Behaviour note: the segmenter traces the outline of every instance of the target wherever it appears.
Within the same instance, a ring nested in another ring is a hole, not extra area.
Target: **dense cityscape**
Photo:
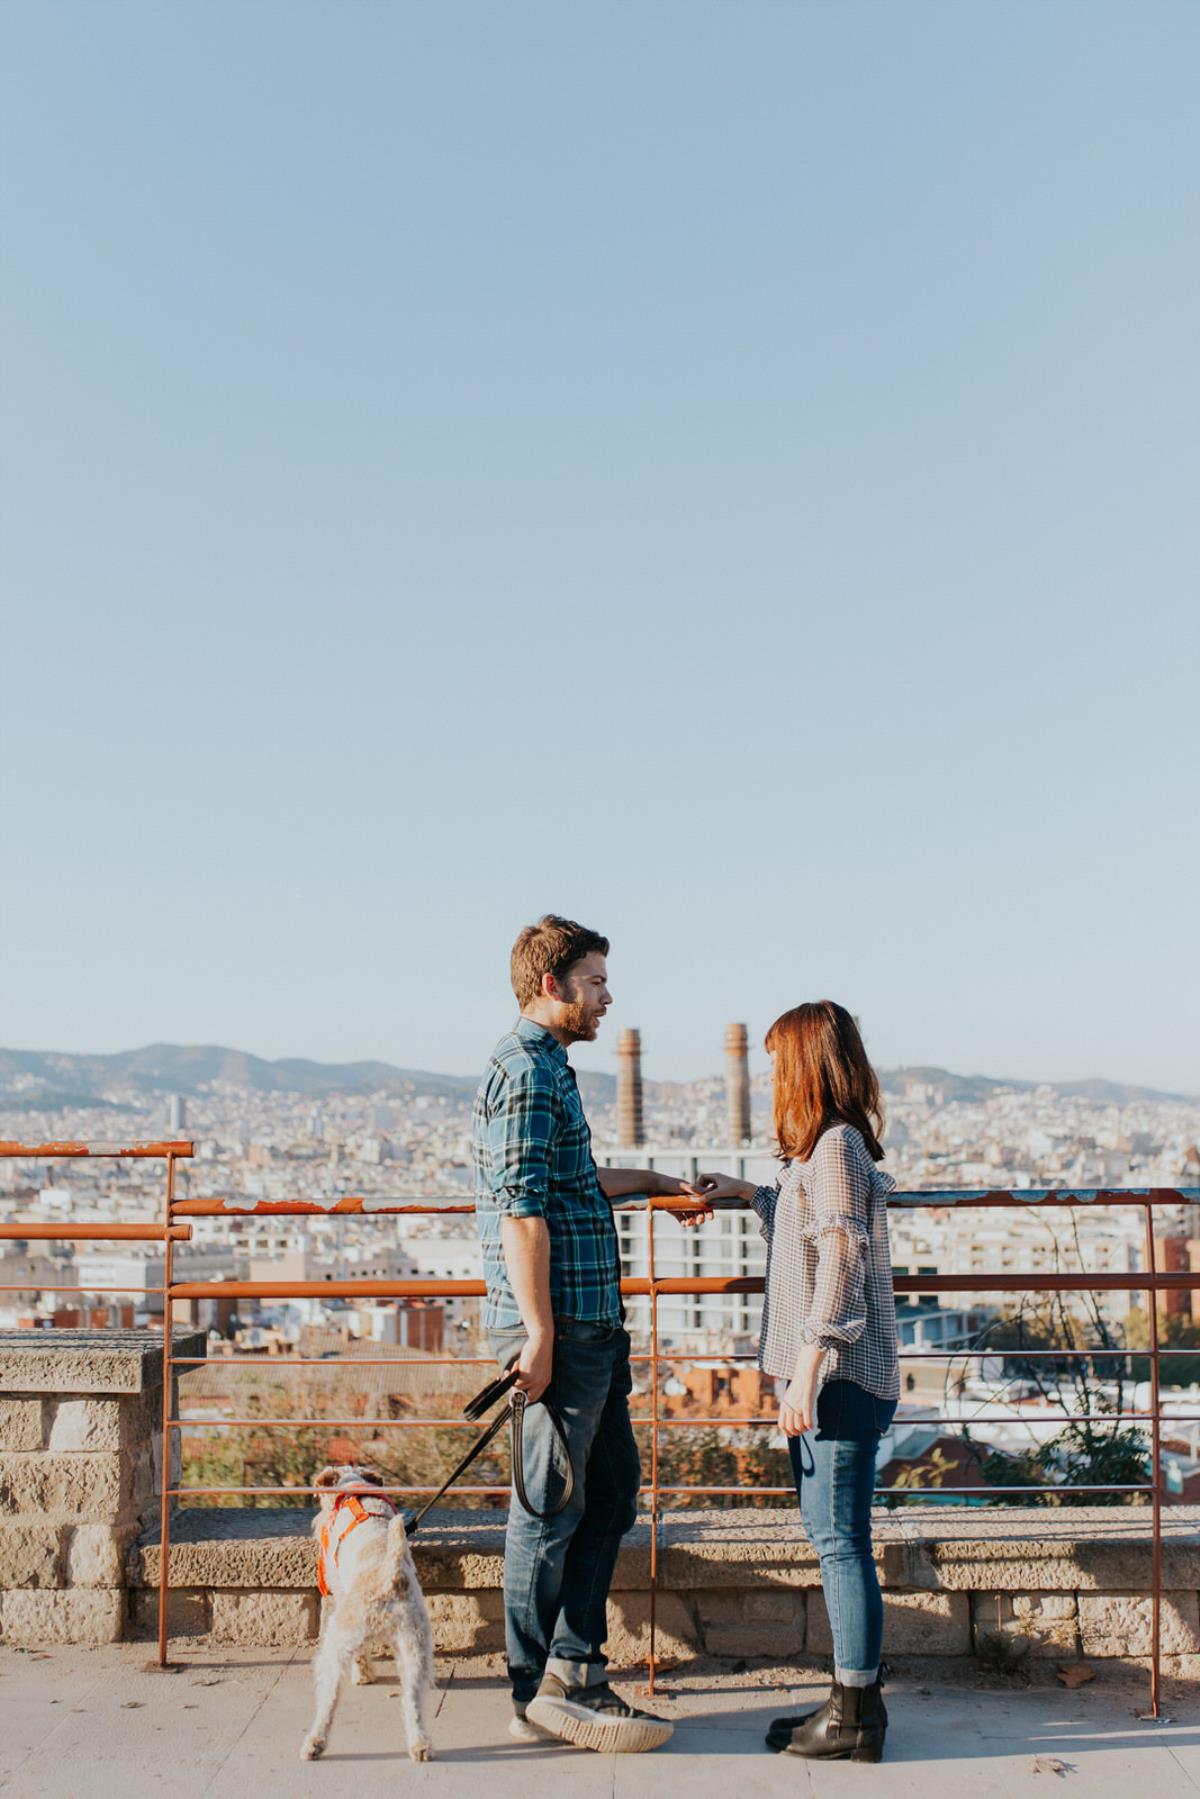
[[[450,1092],[260,1091],[215,1080],[184,1096],[119,1086],[80,1105],[23,1104],[33,1079],[9,1074],[0,1088],[0,1134],[15,1142],[188,1136],[195,1143],[194,1160],[178,1164],[178,1195],[217,1195],[232,1208],[301,1199],[328,1205],[346,1195],[360,1195],[366,1207],[387,1202],[462,1204],[471,1200],[470,1081],[428,1077]],[[1148,1096],[1119,1101],[1032,1087],[972,1082],[934,1070],[885,1077],[885,1166],[901,1190],[1180,1187],[1200,1184],[1200,1101]],[[193,1240],[177,1252],[176,1267],[196,1269],[190,1278],[266,1276],[266,1263],[279,1262],[274,1278],[348,1278],[354,1275],[479,1278],[470,1216],[445,1217],[244,1218],[195,1220]],[[615,1083],[593,1076],[588,1107],[598,1160],[690,1172],[743,1166],[750,1179],[772,1180],[769,1077],[757,1074],[750,1083],[750,1136],[731,1145],[724,1078],[645,1085],[643,1143],[620,1147]],[[99,1221],[154,1217],[161,1204],[162,1168],[155,1163],[0,1159],[0,1196],[9,1219]],[[949,1209],[893,1212],[891,1230],[898,1271],[964,1273],[976,1267],[1038,1266],[1049,1252],[1052,1228],[1033,1209],[956,1217]],[[66,1246],[45,1256],[59,1285],[153,1284],[152,1256]],[[1138,1266],[1143,1226],[1137,1212],[1107,1210],[1083,1219],[1096,1268]],[[1189,1215],[1168,1221],[1190,1237],[1200,1236]],[[30,1307],[9,1297],[0,1317]],[[135,1267],[145,1262],[149,1280],[135,1281]],[[760,1263],[728,1270],[759,1273]]]
[[[470,1080],[417,1076],[372,1090],[264,1090],[217,1078],[182,1094],[116,1085],[60,1105],[29,1076],[5,1073],[0,1133],[11,1142],[177,1137],[194,1139],[195,1158],[178,1166],[177,1196],[220,1199],[225,1215],[192,1219],[192,1239],[175,1250],[175,1276],[188,1280],[478,1280],[481,1271],[472,1217],[458,1209],[471,1201]],[[1102,1088],[1098,1093],[967,1080],[933,1069],[886,1076],[886,1167],[902,1190],[1200,1187],[1200,1101]],[[1053,1407],[1077,1389],[1016,1378],[1012,1359],[978,1354],[998,1325],[1011,1326],[1015,1304],[974,1294],[906,1294],[898,1306],[901,1348],[912,1353],[904,1400],[887,1448],[896,1482],[936,1466],[962,1481],[960,1424],[989,1409],[970,1434],[1001,1454],[1029,1456],[1059,1431]],[[896,1274],[911,1277],[1080,1269],[1116,1274],[1146,1265],[1141,1208],[966,1209],[934,1204],[893,1206],[890,1223]],[[210,1361],[303,1348],[479,1355],[478,1300],[446,1295],[438,1299],[320,1298],[191,1302],[180,1315],[210,1331]],[[768,1077],[748,1080],[749,1135],[731,1143],[729,1077],[644,1085],[637,1142],[631,1144],[614,1082],[594,1076],[583,1081],[598,1160],[687,1174],[713,1167],[766,1183],[773,1178]],[[3,1246],[0,1326],[161,1322],[161,1249],[120,1243],[43,1244],[16,1239]],[[761,1300],[751,1292],[662,1297],[658,1321],[661,1347],[683,1355],[663,1394],[678,1409],[769,1408],[772,1394],[752,1366]],[[6,1220],[129,1222],[161,1216],[163,1173],[159,1162],[47,1161],[0,1158],[0,1208]],[[766,1251],[753,1213],[735,1208],[693,1234],[660,1217],[654,1263],[659,1274],[762,1275]],[[1165,1266],[1189,1267],[1200,1252],[1200,1208],[1163,1208],[1155,1222]],[[1115,1341],[1141,1345],[1135,1295],[1109,1290],[1093,1315]],[[649,1272],[645,1209],[635,1200],[617,1218],[625,1273]],[[1195,1425],[1179,1425],[1168,1479],[1182,1498],[1200,1486]],[[251,1206],[309,1200],[319,1209],[306,1217],[249,1216]],[[1176,1294],[1165,1307],[1175,1331],[1190,1323],[1191,1293]],[[635,1334],[649,1327],[649,1300],[632,1298],[628,1314]],[[430,1215],[371,1216],[373,1207],[425,1203]],[[1089,1405],[1112,1406],[1113,1383],[1094,1380]],[[331,1207],[356,1195],[362,1209],[333,1217]]]

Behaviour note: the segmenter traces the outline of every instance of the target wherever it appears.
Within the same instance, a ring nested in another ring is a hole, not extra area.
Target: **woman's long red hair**
[[[878,1162],[884,1154],[880,1140],[884,1123],[878,1080],[866,1054],[857,1025],[849,1012],[835,1002],[824,1000],[801,1004],[782,1014],[768,1030],[764,1047],[774,1055],[774,1123],[781,1156],[807,1162],[822,1132],[836,1122],[854,1126],[861,1132],[869,1153]]]

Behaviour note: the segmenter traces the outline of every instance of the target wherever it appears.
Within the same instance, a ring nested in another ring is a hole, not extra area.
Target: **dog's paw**
[[[325,1739],[311,1736],[305,1739],[301,1749],[301,1759],[308,1760],[318,1759],[322,1754],[326,1746]]]
[[[359,1686],[373,1684],[375,1678],[374,1671],[371,1661],[366,1658],[360,1658],[353,1663],[351,1677],[352,1684]]]
[[[414,1761],[425,1762],[431,1760],[433,1753],[431,1743],[425,1740],[421,1740],[411,1744],[409,1748],[409,1755]]]

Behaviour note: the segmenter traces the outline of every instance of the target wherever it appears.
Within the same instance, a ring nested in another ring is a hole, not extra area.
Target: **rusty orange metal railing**
[[[387,1202],[346,1195],[328,1205],[306,1200],[249,1202],[215,1196],[175,1198],[175,1163],[192,1155],[190,1140],[122,1144],[0,1142],[0,1159],[96,1156],[156,1158],[165,1162],[164,1200],[160,1224],[0,1224],[0,1238],[63,1241],[105,1238],[163,1243],[162,1287],[103,1290],[162,1294],[164,1343],[158,1661],[167,1667],[171,1501],[190,1497],[287,1495],[316,1490],[293,1486],[189,1487],[171,1482],[172,1434],[188,1428],[361,1428],[476,1428],[462,1421],[435,1419],[230,1418],[195,1421],[173,1415],[171,1401],[175,1371],[207,1360],[173,1354],[173,1306],[180,1300],[228,1298],[451,1297],[484,1295],[483,1280],[175,1281],[173,1245],[191,1237],[191,1218],[471,1215],[470,1203]],[[1150,1364],[1150,1406],[1144,1411],[1071,1413],[1059,1408],[1061,1422],[1099,1419],[1105,1424],[1137,1422],[1150,1428],[1150,1478],[1142,1483],[1075,1485],[1071,1493],[1142,1495],[1149,1500],[1152,1558],[1151,1712],[1159,1716],[1161,1701],[1162,1503],[1162,1412],[1159,1294],[1200,1287],[1200,1273],[1158,1269],[1154,1227],[1155,1210],[1200,1202],[1200,1188],[991,1191],[931,1190],[890,1195],[889,1208],[983,1208],[1136,1207],[1144,1220],[1143,1270],[1118,1274],[972,1271],[966,1275],[909,1275],[895,1277],[896,1293],[1141,1292],[1147,1296],[1150,1325],[1148,1348],[900,1350],[901,1360],[1013,1357],[1090,1361],[1146,1355]],[[679,1294],[762,1292],[761,1277],[662,1277],[656,1273],[656,1215],[693,1209],[686,1200],[655,1198],[618,1202],[616,1209],[647,1211],[647,1275],[622,1279],[622,1294],[649,1298],[649,1348],[632,1359],[650,1365],[650,1415],[636,1421],[650,1430],[650,1479],[643,1485],[651,1526],[649,1689],[654,1690],[661,1498],[670,1494],[742,1495],[743,1487],[666,1486],[660,1482],[660,1431],[689,1427],[773,1427],[770,1416],[663,1418],[658,1367],[713,1359],[699,1352],[679,1353],[659,1348],[658,1299]],[[478,1364],[492,1366],[488,1357],[439,1356],[368,1358],[275,1356],[243,1358],[242,1366],[352,1368]],[[937,1487],[940,1496],[968,1494],[972,1497],[1064,1492],[1064,1486],[1005,1486]],[[384,1491],[413,1496],[433,1492],[432,1487],[389,1485]],[[469,1486],[459,1491],[480,1496],[505,1496],[507,1488]],[[925,1488],[886,1489],[889,1499],[920,1498]],[[792,1487],[756,1487],[758,1497],[790,1496]],[[1171,1414],[1171,1422],[1200,1422],[1200,1414]],[[1200,1351],[1170,1348],[1171,1356],[1200,1355]],[[972,1422],[995,1422],[994,1414],[977,1413]],[[721,1361],[757,1359],[722,1353]],[[76,1285],[40,1291],[81,1291]],[[28,1291],[28,1283],[0,1290]]]

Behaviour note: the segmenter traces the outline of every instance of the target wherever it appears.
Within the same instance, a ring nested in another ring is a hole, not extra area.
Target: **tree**
[[[1071,1494],[1074,1486],[1144,1486],[1150,1478],[1148,1439],[1141,1427],[1116,1421],[1127,1409],[1129,1358],[1120,1352],[1089,1355],[1086,1351],[1119,1352],[1127,1347],[1112,1321],[1103,1314],[1094,1292],[1058,1290],[1028,1294],[981,1332],[973,1347],[1004,1351],[1009,1378],[1032,1382],[1043,1400],[1077,1415],[1050,1440],[1014,1456],[973,1444],[988,1485],[1024,1488],[1050,1484],[1058,1490],[1041,1495],[1027,1494],[1019,1501],[994,1498],[993,1503],[1032,1503],[1071,1505],[1141,1503],[1146,1495],[1115,1492]],[[1054,1246],[1055,1272],[1062,1272],[1061,1240],[1046,1218],[1042,1217]],[[1071,1221],[1077,1270],[1084,1266],[1076,1218]],[[1054,1350],[1068,1352],[1057,1360],[1021,1351]],[[948,1369],[946,1388],[962,1378]],[[969,1427],[963,1437],[970,1443]]]
[[[1159,1314],[1159,1349],[1200,1349],[1200,1327],[1190,1316],[1173,1314],[1164,1317]],[[1164,1386],[1188,1386],[1200,1378],[1200,1356],[1162,1354],[1160,1358],[1160,1383]],[[1126,1326],[1126,1339],[1131,1347],[1146,1351],[1150,1345],[1150,1317],[1147,1307],[1137,1306],[1130,1309]],[[1151,1376],[1151,1361],[1149,1355],[1143,1354],[1130,1359],[1131,1378],[1137,1381],[1148,1381]]]

